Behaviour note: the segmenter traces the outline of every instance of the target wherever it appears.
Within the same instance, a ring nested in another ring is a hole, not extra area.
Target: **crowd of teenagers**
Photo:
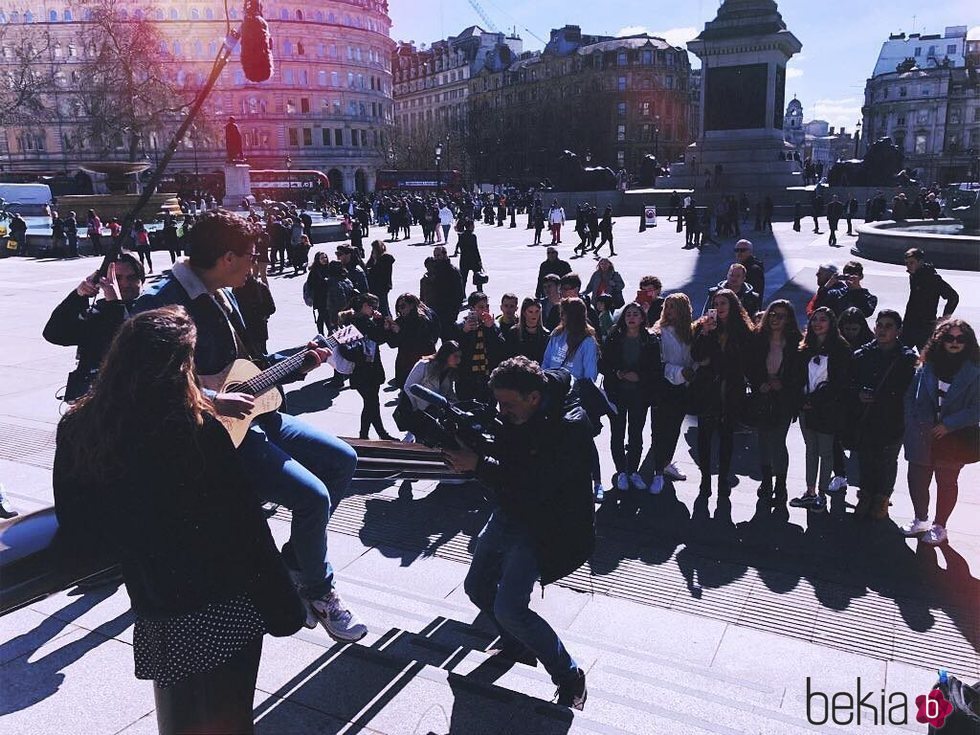
[[[703,295],[666,291],[657,275],[642,276],[633,297],[609,258],[599,256],[586,279],[558,254],[564,213],[556,202],[548,216],[553,243],[547,247],[532,294],[503,293],[496,316],[481,286],[487,281],[471,216],[436,200],[453,216],[432,231],[434,246],[415,293],[401,293],[390,308],[394,259],[383,239],[345,241],[312,257],[302,292],[322,333],[354,325],[364,338],[344,355],[352,367],[329,378],[352,386],[362,398],[359,436],[392,439],[379,405],[386,378],[381,350],[395,349],[393,385],[401,390],[393,419],[410,442],[426,404],[407,389],[419,384],[453,401],[495,402],[494,369],[500,366],[543,379],[540,368],[563,370],[561,381],[575,381],[594,438],[609,420],[614,494],[660,493],[670,484],[688,480],[674,461],[685,416],[696,416],[700,494],[730,497],[735,433],[757,433],[758,500],[788,518],[788,505],[824,513],[830,496],[858,487],[853,516],[866,522],[887,520],[903,444],[914,515],[901,529],[927,544],[942,544],[956,503],[960,470],[977,457],[980,410],[980,350],[973,327],[953,315],[959,296],[916,248],[905,253],[911,291],[903,314],[877,302],[857,261],[819,266],[815,293],[800,314],[787,299],[766,300],[765,271],[749,240],[738,240],[726,276]],[[78,347],[78,367],[69,378],[67,412],[59,428],[54,470],[55,507],[66,537],[88,546],[102,543],[119,555],[137,619],[134,638],[137,677],[154,680],[160,731],[250,731],[252,699],[263,634],[284,635],[319,625],[341,643],[363,639],[368,630],[339,595],[327,548],[327,522],[354,475],[357,455],[347,443],[288,414],[273,410],[256,418],[237,447],[215,418],[245,420],[256,398],[233,387],[205,389],[198,377],[220,374],[234,359],[247,358],[264,367],[285,359],[267,355],[268,317],[276,308],[266,282],[271,259],[264,256],[305,226],[301,211],[285,208],[245,218],[222,210],[204,212],[183,235],[182,257],[143,293],[146,271],[137,253],[124,252],[103,277],[93,273],[56,306],[44,330],[45,340]],[[289,542],[278,550],[261,515],[261,501],[283,505],[293,512]],[[594,440],[575,455],[597,502],[607,500]],[[797,421],[805,444],[803,484],[790,487],[788,433]],[[584,700],[584,678],[563,658],[571,678],[555,677],[559,702]],[[335,357],[312,342],[294,361],[295,380]],[[854,455],[860,478],[847,477],[846,452]],[[308,251],[296,260],[295,271],[307,270]],[[470,597],[483,610],[487,603],[475,590]],[[527,598],[512,601],[524,616]],[[647,435],[652,459],[642,459]],[[455,251],[445,247],[455,229]]]

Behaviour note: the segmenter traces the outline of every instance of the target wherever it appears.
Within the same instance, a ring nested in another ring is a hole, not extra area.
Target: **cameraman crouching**
[[[501,635],[499,654],[515,660],[527,661],[532,656],[541,661],[557,686],[557,703],[581,709],[586,699],[585,674],[572,659],[550,624],[529,609],[530,595],[537,580],[544,586],[570,574],[590,557],[595,541],[591,472],[594,432],[580,403],[567,370],[542,370],[537,363],[520,356],[508,359],[492,372],[489,383],[498,404],[503,426],[496,439],[493,457],[477,455],[472,449],[444,450],[448,462],[458,471],[474,471],[478,480],[494,492],[496,506],[478,541],[464,589],[474,604],[494,621]]]

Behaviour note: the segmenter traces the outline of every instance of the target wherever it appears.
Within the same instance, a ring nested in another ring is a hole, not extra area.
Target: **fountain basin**
[[[862,224],[857,227],[858,239],[851,253],[869,259],[892,263],[904,263],[904,252],[910,248],[919,248],[926,252],[926,260],[939,267],[965,270],[980,271],[980,232],[967,229],[960,220],[947,218],[936,220],[909,220],[902,222],[888,220]]]

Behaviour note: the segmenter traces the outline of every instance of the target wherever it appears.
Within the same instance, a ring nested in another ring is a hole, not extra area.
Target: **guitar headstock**
[[[364,335],[358,330],[356,326],[351,324],[343,327],[327,337],[318,333],[313,340],[318,346],[332,348],[337,345],[342,345],[354,343],[364,338]]]

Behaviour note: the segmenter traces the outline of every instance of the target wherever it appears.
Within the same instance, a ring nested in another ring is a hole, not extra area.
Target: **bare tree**
[[[0,121],[0,127],[27,127],[39,124],[50,118],[53,113],[53,101],[50,95],[53,87],[53,74],[50,59],[50,36],[38,26],[5,24],[0,26],[0,46],[3,50],[3,57],[0,61]]]
[[[157,26],[149,19],[149,8],[137,16],[130,4],[115,0],[89,0],[79,3],[85,6],[86,20],[81,24],[79,42],[84,50],[83,62],[77,66],[79,76],[70,104],[79,111],[80,134],[92,149],[106,153],[124,145],[131,161],[137,159],[153,133],[159,134],[176,124],[179,116],[187,111],[195,92],[190,74],[185,78],[178,72],[174,57],[167,52],[165,40]]]

